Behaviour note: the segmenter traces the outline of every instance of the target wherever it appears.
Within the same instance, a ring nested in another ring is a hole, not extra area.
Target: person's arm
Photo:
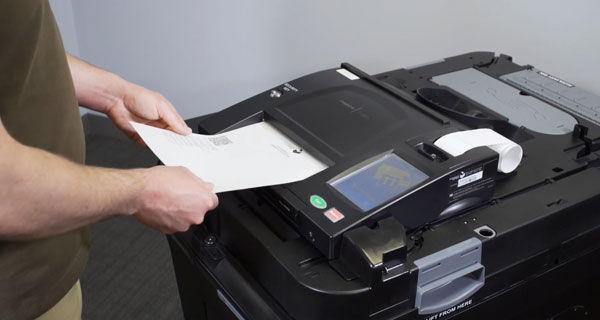
[[[216,207],[218,201],[212,190],[212,185],[199,179],[185,168],[160,166],[148,169],[121,170],[91,167],[77,164],[45,151],[20,144],[9,135],[0,121],[0,239],[18,240],[40,238],[63,233],[115,215],[133,215],[141,222],[165,233],[181,232],[187,230],[191,224],[200,224],[203,220],[206,212]]]
[[[78,101],[80,105],[108,115],[121,130],[128,136],[139,143],[144,144],[128,121],[133,121],[168,129],[180,134],[186,135],[192,133],[170,102],[158,93],[129,82],[114,74],[91,65],[67,53],[67,58],[73,80]]]

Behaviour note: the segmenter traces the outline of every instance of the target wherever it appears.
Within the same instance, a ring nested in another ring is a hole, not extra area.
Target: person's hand
[[[157,166],[149,169],[145,169],[142,189],[137,197],[137,209],[134,215],[137,220],[144,224],[164,233],[168,234],[187,231],[190,226],[201,224],[207,211],[214,209],[218,204],[218,199],[213,190],[213,184],[202,181],[186,168],[182,167],[173,167]]]
[[[173,106],[168,100],[158,93],[126,81],[122,88],[123,91],[122,98],[117,100],[113,105],[109,106],[105,112],[113,121],[128,137],[142,145],[146,145],[128,121],[132,121],[170,130],[183,135],[189,135],[192,131],[185,123]]]

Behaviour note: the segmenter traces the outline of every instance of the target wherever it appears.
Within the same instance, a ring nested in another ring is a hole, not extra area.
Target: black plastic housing
[[[586,128],[584,141],[581,133],[550,136],[508,126],[504,134],[521,144],[526,155],[515,174],[497,174],[489,195],[446,216],[440,214],[448,205],[418,209],[427,212],[437,211],[417,222],[395,212],[419,211],[406,200],[405,207],[383,210],[367,219],[333,232],[335,241],[312,241],[305,232],[316,230],[316,224],[303,218],[310,208],[299,195],[317,180],[306,181],[295,186],[280,186],[221,194],[219,208],[208,214],[203,225],[169,237],[184,313],[187,319],[460,319],[501,318],[505,319],[544,318],[568,319],[579,316],[591,319],[600,315],[596,301],[600,293],[600,214],[600,154],[589,146],[600,137],[600,128],[582,119],[576,118]],[[420,88],[440,89],[428,79],[436,75],[472,67],[496,78],[528,67],[514,64],[509,56],[481,51],[444,59],[440,62],[411,69],[400,69],[369,77],[348,65],[342,66],[365,79],[371,92],[378,92],[387,99],[400,101],[399,107],[417,111],[415,121],[403,122],[397,133],[403,133],[398,146],[414,163],[440,170],[453,160],[434,148],[431,141],[452,130],[499,125],[504,120],[469,100],[468,114],[481,107],[488,121],[477,122],[419,102],[417,95]],[[485,267],[485,285],[461,305],[437,314],[419,315],[415,306],[415,290],[418,274],[414,261],[475,236],[482,241],[482,263]],[[270,98],[270,89],[225,111],[209,117],[189,120],[189,126],[211,133],[227,130],[274,116],[268,112],[257,112],[257,105],[264,111]],[[338,171],[350,166],[360,157],[371,157],[381,150],[369,151],[370,137],[353,153],[351,144],[329,145],[313,136],[300,136],[292,131],[286,133]],[[336,80],[330,70],[298,79],[274,88],[329,88]],[[465,156],[487,158],[489,151],[482,147]],[[328,181],[336,172],[325,172],[314,179]],[[494,231],[494,236],[476,232],[483,225]],[[297,127],[281,118],[282,131]],[[397,141],[383,138],[384,149]],[[342,200],[340,206],[344,212],[352,206]],[[439,201],[422,191],[432,202]],[[369,249],[376,255],[364,255]]]

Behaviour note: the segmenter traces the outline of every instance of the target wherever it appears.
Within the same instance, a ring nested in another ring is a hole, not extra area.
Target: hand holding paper
[[[211,135],[192,134],[188,136],[183,136],[166,130],[132,122],[133,126],[144,141],[155,154],[165,165],[186,167],[203,180],[214,183],[216,193],[299,181],[324,170],[327,166],[306,152],[293,152],[302,149],[271,125],[265,122],[257,123],[221,134]]]

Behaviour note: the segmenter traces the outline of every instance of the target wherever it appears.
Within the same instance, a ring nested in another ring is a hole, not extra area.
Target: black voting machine
[[[599,247],[600,203],[599,165],[600,99],[564,80],[530,66],[514,64],[511,57],[487,52],[474,52],[410,68],[369,75],[349,64],[305,76],[270,89],[213,115],[188,120],[191,127],[204,134],[217,134],[265,120],[328,166],[324,171],[299,182],[220,194],[220,207],[207,214],[204,224],[169,238],[184,314],[187,319],[411,319],[548,318],[599,317],[595,302],[600,295]],[[433,144],[447,133],[488,127],[523,147],[523,158],[518,168],[509,174],[496,171],[500,155],[486,146],[477,147],[455,157]]]

